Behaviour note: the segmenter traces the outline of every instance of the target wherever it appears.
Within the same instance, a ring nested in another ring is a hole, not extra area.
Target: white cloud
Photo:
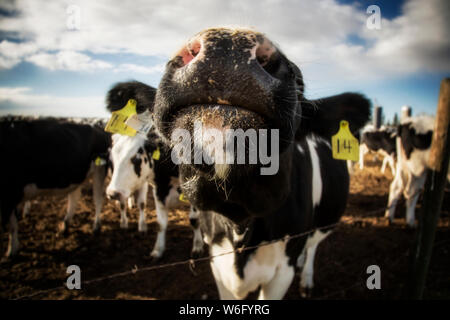
[[[149,67],[133,64],[121,64],[116,68],[115,67],[114,72],[121,72],[130,74],[134,73],[151,74],[155,74],[160,73],[161,75],[164,70],[165,66],[165,64],[160,64],[153,66]]]
[[[108,113],[105,108],[104,103],[104,97],[62,97],[38,94],[34,94],[31,88],[27,87],[17,87],[13,88],[5,87],[0,87],[0,114],[4,115],[9,114],[37,115],[52,116],[68,116],[91,117],[108,117]]]
[[[333,0],[309,1],[262,0],[258,2],[237,0],[225,1],[198,0],[194,2],[183,1],[143,0],[125,0],[120,2],[79,0],[38,2],[31,0],[18,0],[15,6],[22,14],[0,20],[0,30],[18,33],[33,49],[14,48],[11,53],[0,45],[0,68],[10,68],[24,59],[50,69],[81,70],[111,69],[119,72],[156,73],[159,66],[138,66],[131,63],[113,67],[109,63],[89,58],[85,53],[121,53],[126,52],[147,56],[169,57],[186,39],[204,28],[219,25],[248,25],[264,32],[280,46],[287,55],[303,69],[306,78],[328,82],[345,79],[352,81],[379,79],[395,76],[402,76],[421,71],[450,71],[448,52],[450,48],[450,2],[446,0],[433,0],[429,1],[411,0],[404,5],[402,15],[392,20],[382,19],[382,30],[367,30],[366,24],[367,15],[364,8],[340,4]],[[81,30],[67,30],[67,19],[71,18],[65,11],[70,4],[79,6],[81,14]],[[362,45],[352,44],[347,41],[350,35],[357,35],[367,43]],[[75,59],[66,59],[69,52]]]
[[[405,3],[403,9],[403,15],[390,21],[386,20],[382,20],[382,29],[378,32],[372,33],[365,29],[363,35],[366,37],[375,41],[373,46],[367,52],[368,59],[376,60],[383,70],[393,72],[438,71],[450,71],[450,2],[447,0],[435,0],[425,1],[413,0]]]
[[[4,40],[0,42],[0,69],[9,69],[13,67],[21,61],[24,57],[37,51],[38,49],[36,43],[32,42],[19,42],[19,43],[7,41],[8,40]]]
[[[41,67],[53,70],[85,71],[93,71],[99,69],[108,69],[112,68],[112,64],[99,60],[95,60],[84,54],[72,51],[61,51],[55,54],[41,53],[30,56],[26,58],[26,61],[31,62]]]

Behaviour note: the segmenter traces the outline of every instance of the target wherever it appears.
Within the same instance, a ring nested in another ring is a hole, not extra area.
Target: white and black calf
[[[402,194],[406,200],[406,221],[409,226],[413,227],[415,224],[415,208],[426,179],[426,171],[434,125],[434,117],[423,115],[422,116],[412,117],[404,119],[398,128],[398,132],[396,140],[397,158],[396,174],[390,186],[388,205],[384,216],[392,223],[395,213],[396,205]]]
[[[105,165],[96,165],[95,160],[99,157],[105,159],[110,145],[110,135],[98,128],[87,125],[61,122],[55,119],[23,120],[5,119],[0,122],[0,149],[3,155],[0,159],[0,164],[3,171],[0,183],[0,200],[2,227],[6,227],[9,222],[10,240],[6,256],[16,254],[19,248],[18,235],[17,208],[20,203],[42,195],[61,195],[68,194],[68,204],[67,213],[64,219],[63,228],[66,228],[72,217],[81,194],[81,185],[92,176],[95,208],[95,215],[94,230],[98,224],[103,200],[103,185],[107,169]]]
[[[383,157],[383,161],[381,171],[384,174],[387,163],[390,166],[392,174],[395,175],[396,144],[396,138],[397,134],[395,130],[383,128],[379,130],[371,130],[363,131],[361,136],[360,153],[360,169],[364,169],[364,156],[371,151],[373,152],[380,153]]]
[[[142,232],[147,230],[145,219],[145,211],[148,188],[148,184],[152,185],[153,195],[159,228],[155,245],[151,253],[152,258],[160,258],[165,250],[166,236],[169,210],[179,203],[180,191],[179,185],[178,168],[171,160],[170,149],[165,146],[154,132],[150,131],[146,136],[140,133],[133,137],[117,134],[112,136],[113,144],[110,155],[113,172],[111,181],[107,188],[107,197],[118,200],[120,204],[121,218],[121,227],[128,228],[128,221],[126,211],[126,200],[135,198],[140,212],[138,230]],[[129,98],[137,101],[138,111],[142,112],[152,107],[155,89],[136,81],[117,83],[108,93],[107,98],[108,103],[107,108],[111,111],[115,110],[114,105],[125,105]],[[203,249],[203,241],[197,220],[198,214],[196,210],[191,208],[189,216],[194,235],[192,251],[193,256],[201,255]],[[158,155],[154,157],[156,151]]]
[[[111,181],[106,190],[108,198],[118,200],[120,204],[121,218],[121,228],[128,228],[128,222],[126,210],[126,201],[133,196],[140,211],[138,228],[139,232],[147,231],[145,210],[149,183],[152,186],[158,225],[159,225],[157,239],[151,254],[152,258],[160,258],[165,250],[166,234],[169,210],[178,204],[180,195],[178,168],[171,162],[170,153],[154,134],[147,136],[139,134],[133,137],[116,134],[113,137],[113,146],[111,150],[111,159],[113,170]],[[197,211],[191,208],[189,218],[194,231],[194,237],[192,255],[199,255],[203,249],[203,243],[200,230],[197,221]],[[159,159],[155,160],[152,156],[156,149],[159,153]]]
[[[345,161],[333,159],[330,144],[331,136],[338,132],[340,120],[347,120],[353,133],[368,121],[370,105],[367,99],[358,94],[349,93],[309,102],[303,95],[303,79],[300,70],[263,34],[247,29],[213,28],[198,33],[168,62],[155,99],[154,113],[155,125],[167,145],[172,144],[171,135],[182,129],[194,136],[195,122],[222,132],[229,129],[255,130],[269,129],[268,138],[272,129],[278,129],[279,141],[268,139],[268,148],[279,161],[279,170],[273,175],[261,175],[261,169],[270,165],[259,160],[255,163],[218,165],[192,162],[185,162],[179,165],[181,188],[191,204],[200,210],[200,222],[205,241],[209,246],[212,256],[211,266],[221,299],[245,299],[249,293],[259,289],[259,299],[282,299],[294,278],[296,267],[302,268],[301,287],[306,290],[312,289],[314,258],[318,244],[327,236],[344,211],[348,194],[349,180]],[[286,239],[285,237],[310,231],[323,226],[308,236]],[[240,247],[261,246],[255,249],[239,252]],[[247,151],[249,146],[237,145]],[[262,148],[258,143],[254,148]],[[263,244],[273,241],[269,246]]]

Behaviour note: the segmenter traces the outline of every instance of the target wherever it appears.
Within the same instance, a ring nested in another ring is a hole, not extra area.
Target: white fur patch
[[[434,117],[427,115],[418,115],[420,116],[410,117],[406,118],[401,122],[402,124],[411,123],[411,126],[415,129],[416,133],[421,134],[425,134],[429,131],[431,131],[434,129],[435,121]]]
[[[313,282],[314,270],[314,261],[317,248],[321,241],[323,241],[332,231],[324,232],[317,230],[312,236],[308,238],[304,248],[304,251],[297,261],[297,264],[304,263],[302,272],[301,277],[301,288],[313,288],[314,284]],[[299,261],[302,255],[303,257],[303,261]],[[304,257],[306,253],[306,260]]]
[[[249,258],[243,270],[244,275],[243,279],[238,276],[235,264],[235,253],[225,254],[234,250],[233,244],[225,237],[220,244],[212,244],[211,249],[211,256],[226,254],[215,258],[211,262],[212,270],[218,286],[221,298],[232,298],[243,299],[251,292],[255,290],[260,286],[264,287],[269,285],[273,286],[273,281],[279,281],[284,284],[283,276],[291,278],[290,272],[286,272],[282,275],[278,274],[279,269],[287,270],[294,269],[288,266],[288,258],[285,253],[286,244],[284,240],[265,246],[258,248]],[[272,296],[264,295],[265,298],[281,299],[284,295],[285,291],[283,285],[283,290],[276,290],[271,292]]]
[[[316,149],[317,145],[315,140],[308,138],[306,139],[310,154],[313,173],[312,171],[312,200],[313,206],[317,206],[320,203],[322,195],[322,191],[323,185],[321,177],[320,164],[319,158]]]

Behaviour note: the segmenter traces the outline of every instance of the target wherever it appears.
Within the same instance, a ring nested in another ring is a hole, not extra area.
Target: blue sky
[[[360,92],[382,105],[386,118],[390,119],[404,105],[412,105],[414,114],[435,112],[441,79],[450,75],[450,6],[447,0],[418,1],[352,1],[342,0],[300,1],[263,0],[256,7],[253,1],[213,1],[199,0],[194,3],[179,1],[39,1],[3,1],[0,5],[0,114],[22,114],[68,116],[107,116],[104,105],[104,94],[115,82],[136,79],[156,87],[162,75],[165,63],[176,49],[192,35],[204,28],[219,25],[249,25],[266,33],[303,71],[307,98],[318,98],[347,91]],[[381,11],[381,29],[372,30],[367,27],[367,6],[377,4]]]

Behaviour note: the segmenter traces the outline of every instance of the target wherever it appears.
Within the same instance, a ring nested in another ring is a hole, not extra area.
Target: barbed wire
[[[112,274],[105,276],[83,281],[83,285],[87,285],[105,280],[117,278],[141,272],[151,271],[183,265],[188,265],[191,267],[195,266],[195,262],[201,262],[208,261],[223,256],[235,253],[241,253],[245,251],[257,249],[261,247],[268,246],[280,241],[287,241],[299,238],[304,237],[315,232],[315,231],[332,228],[343,223],[341,222],[331,224],[316,228],[294,235],[287,235],[283,237],[259,244],[260,245],[246,246],[240,247],[217,255],[197,258],[193,258],[181,261],[139,268],[135,265],[133,269],[122,272]],[[19,300],[33,297],[41,294],[48,293],[66,288],[66,286],[60,286],[44,290],[38,291],[34,293],[17,297],[11,300]]]
[[[191,271],[195,275],[194,269],[196,262],[200,262],[209,261],[218,257],[235,253],[241,253],[245,251],[258,249],[258,248],[274,244],[280,241],[287,241],[304,237],[317,231],[326,229],[330,229],[342,224],[346,224],[344,220],[324,226],[319,227],[300,233],[292,235],[287,235],[283,237],[251,246],[243,246],[217,255],[190,259],[169,263],[139,268],[135,265],[133,269],[100,277],[83,281],[83,285],[89,285],[93,283],[100,282],[105,280],[118,278],[142,272],[152,271],[162,269],[183,265],[189,265]],[[66,285],[38,291],[33,293],[16,297],[11,300],[20,300],[30,298],[47,293],[67,289]],[[398,205],[399,202],[392,204],[388,207],[381,208],[367,212],[363,217],[352,218],[349,222],[353,223],[359,221],[364,221],[364,217],[371,216],[390,209],[391,208]],[[419,190],[412,196],[415,196],[423,190]],[[356,284],[350,287],[351,288],[356,287]],[[343,292],[340,290],[336,292]]]

